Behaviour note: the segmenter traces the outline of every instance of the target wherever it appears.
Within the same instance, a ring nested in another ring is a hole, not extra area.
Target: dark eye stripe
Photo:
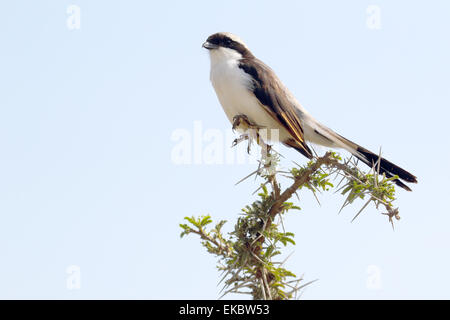
[[[226,35],[225,35],[221,33],[217,33],[212,35],[206,40],[209,42],[214,44],[225,48],[229,48],[235,50],[240,53],[243,57],[248,58],[254,57],[253,56],[249,50],[244,45],[240,43],[235,41]]]

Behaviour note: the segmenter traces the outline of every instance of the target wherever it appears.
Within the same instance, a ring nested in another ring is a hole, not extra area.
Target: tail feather
[[[283,143],[288,146],[293,148],[302,154],[309,159],[312,159],[313,157],[311,149],[305,144],[303,145],[299,144],[296,140],[292,139],[289,139],[283,142]]]
[[[348,151],[357,158],[371,168],[375,165],[379,166],[379,173],[382,174],[389,178],[396,176],[399,178],[392,181],[398,185],[398,186],[408,191],[412,190],[404,183],[417,183],[417,179],[414,175],[391,162],[345,138],[327,127],[322,125],[314,120],[309,119],[314,124],[307,127],[306,134],[308,132],[307,141],[328,147],[337,148],[342,148]],[[299,146],[293,141],[283,141],[287,145],[294,148],[310,159],[311,157],[311,153],[307,154],[304,149]]]
[[[381,174],[385,173],[386,177],[391,178],[394,176],[399,176],[394,181],[397,185],[408,191],[412,190],[403,182],[412,183],[417,183],[417,179],[414,175],[391,162],[370,151],[347,139],[334,132],[327,128],[320,127],[321,131],[315,133],[318,133],[334,143],[334,146],[343,148],[347,150],[364,163],[370,167],[377,165],[379,160],[379,173]]]
[[[385,159],[380,157],[372,152],[362,147],[358,146],[354,154],[356,157],[367,165],[371,167],[375,165],[380,161],[380,174],[385,173],[386,177],[390,178],[396,175],[400,178],[393,181],[398,185],[408,191],[411,191],[411,189],[398,179],[400,179],[410,183],[417,183],[417,179],[414,175]]]

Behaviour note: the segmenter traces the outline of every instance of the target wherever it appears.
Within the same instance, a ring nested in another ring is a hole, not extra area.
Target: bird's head
[[[221,32],[210,35],[207,39],[202,46],[208,50],[212,59],[219,60],[237,59],[248,58],[253,58],[252,54],[244,42],[237,36],[230,33],[224,32]]]

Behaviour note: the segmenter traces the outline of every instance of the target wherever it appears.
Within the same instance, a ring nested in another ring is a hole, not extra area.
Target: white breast
[[[230,122],[232,122],[235,115],[246,115],[251,122],[257,125],[269,129],[279,129],[279,140],[283,141],[290,137],[289,133],[263,109],[251,90],[252,84],[252,77],[238,67],[240,56],[233,55],[234,50],[222,49],[214,50],[211,54],[211,66],[210,79],[220,102]],[[228,50],[233,52],[220,52],[219,50]]]

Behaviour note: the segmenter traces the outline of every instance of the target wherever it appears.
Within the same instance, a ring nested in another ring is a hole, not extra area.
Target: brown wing
[[[288,141],[282,141],[290,146],[295,148],[308,158],[312,158],[312,152],[306,144],[304,140],[304,135],[299,118],[292,103],[289,99],[283,85],[272,70],[262,62],[255,58],[241,59],[239,66],[243,71],[252,76],[253,80],[253,87],[250,88],[266,111],[272,117],[286,128],[288,132],[292,135],[293,139]]]

